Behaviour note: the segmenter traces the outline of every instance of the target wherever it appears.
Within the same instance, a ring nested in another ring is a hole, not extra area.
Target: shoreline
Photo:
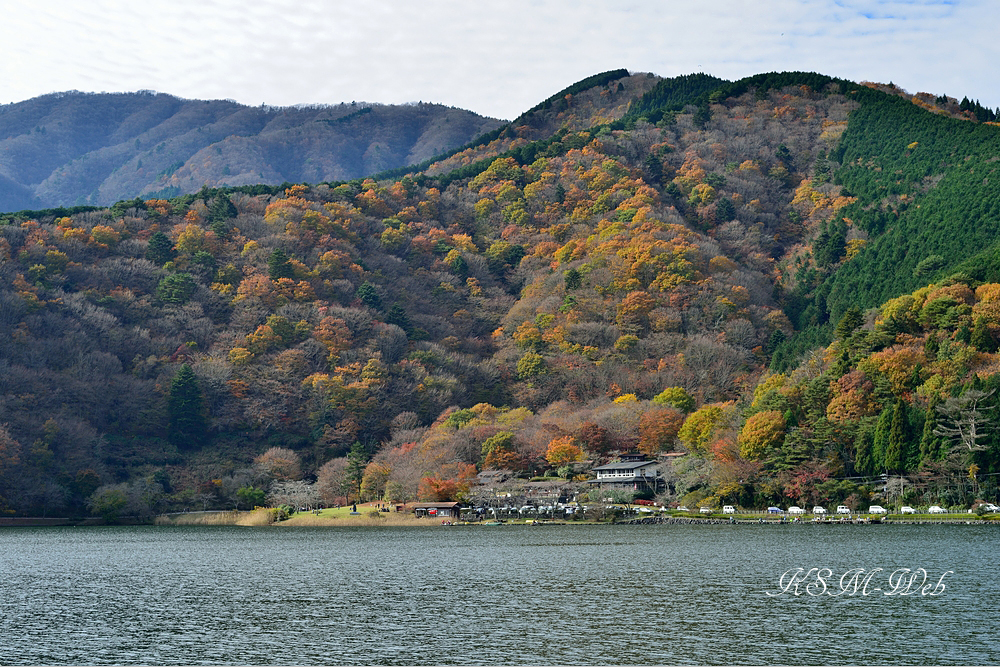
[[[291,527],[419,527],[500,526],[607,525],[940,525],[1000,525],[1000,519],[957,516],[931,519],[891,518],[814,521],[810,520],[794,521],[745,517],[737,518],[671,516],[639,517],[614,521],[572,520],[524,520],[504,521],[499,524],[483,521],[440,521],[426,517],[418,518],[409,513],[381,513],[370,512],[339,516],[317,516],[310,513],[297,513],[288,519],[278,521],[272,509],[261,509],[247,511],[214,511],[171,513],[148,518],[126,517],[111,523],[100,517],[73,518],[69,517],[0,517],[0,528],[33,527],[66,527],[144,525],[167,526],[268,526]]]

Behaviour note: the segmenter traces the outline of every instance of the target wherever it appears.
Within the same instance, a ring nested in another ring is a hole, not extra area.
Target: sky
[[[924,92],[976,99],[989,108],[1000,107],[1000,1],[993,0],[669,0],[650,1],[530,0],[35,0],[0,0],[0,104],[60,91],[111,92],[153,90],[193,99],[230,99],[250,105],[334,104],[355,101],[390,103],[437,102],[508,120],[563,88],[589,75],[616,68],[671,77],[699,71],[731,80],[767,71],[806,70],[857,81],[892,82],[912,93]]]

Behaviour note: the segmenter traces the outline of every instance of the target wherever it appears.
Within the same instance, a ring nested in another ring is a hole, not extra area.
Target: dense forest
[[[352,179],[428,159],[500,126],[502,122],[459,109],[432,104],[386,105],[359,103],[290,107],[250,107],[226,100],[187,100],[148,91],[124,94],[56,93],[0,107],[0,211],[83,205],[105,205],[142,195],[145,199],[169,197],[196,192],[206,184],[213,187]]]
[[[4,215],[0,227],[0,490],[5,511],[27,514],[136,513],[348,498],[451,499],[473,493],[484,480],[552,479],[583,486],[590,467],[635,449],[650,457],[673,453],[662,501],[689,504],[866,503],[874,498],[954,504],[997,498],[1000,435],[991,418],[1000,385],[1000,253],[992,242],[1000,217],[994,192],[999,130],[965,101],[799,72],[765,74],[732,83],[700,74],[668,79],[616,70],[581,81],[478,139],[413,167],[356,180],[202,189],[192,194],[129,199],[108,208],[55,209]]]

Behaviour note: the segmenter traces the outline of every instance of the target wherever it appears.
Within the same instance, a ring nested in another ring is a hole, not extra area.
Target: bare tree
[[[320,504],[320,494],[314,485],[300,480],[298,481],[286,481],[274,483],[268,496],[269,503],[273,506],[290,505],[297,509],[304,508],[311,509]]]
[[[984,413],[996,407],[981,405],[995,392],[972,389],[957,397],[949,397],[943,404],[936,407],[937,411],[942,415],[942,419],[933,432],[936,435],[962,444],[972,451],[984,449],[978,441],[987,435],[987,428],[992,420]]]

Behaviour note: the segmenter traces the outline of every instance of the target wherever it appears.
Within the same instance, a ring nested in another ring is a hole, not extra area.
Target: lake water
[[[0,664],[544,664],[1000,664],[996,607],[1000,594],[1000,525],[794,525],[543,526],[368,528],[113,527],[0,529]],[[946,571],[943,591],[888,596],[890,573],[897,568],[926,569],[930,592]],[[831,569],[825,595],[815,576],[779,596],[781,574],[796,567]],[[854,567],[866,571],[853,580],[840,577]]]

